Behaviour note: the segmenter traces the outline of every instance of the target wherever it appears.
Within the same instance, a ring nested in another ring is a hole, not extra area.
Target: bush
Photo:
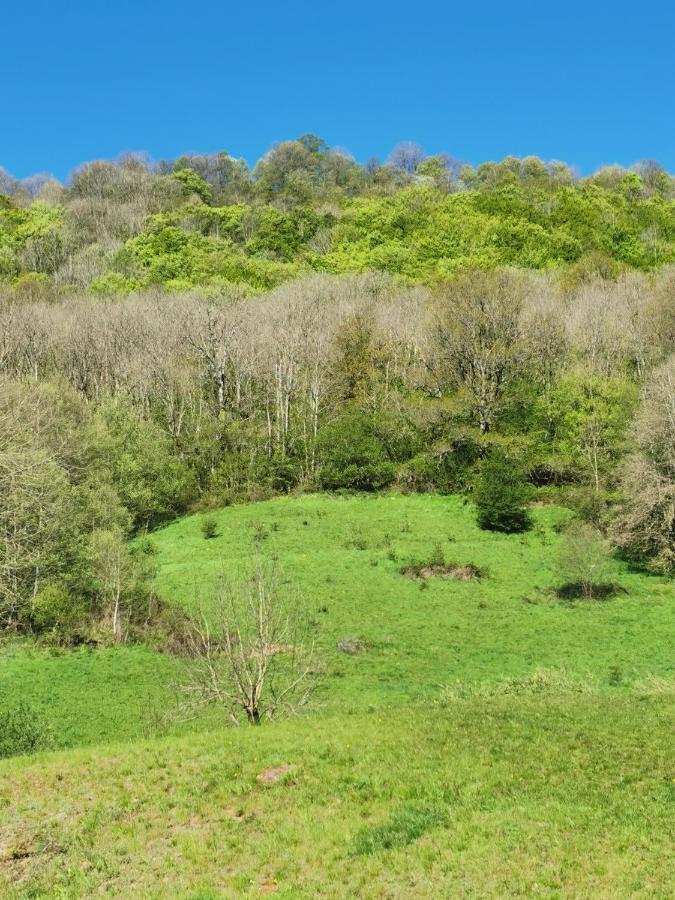
[[[35,752],[41,750],[49,749],[54,746],[54,739],[51,727],[41,712],[22,702],[15,706],[0,709],[0,758],[6,758],[11,756]]]
[[[86,606],[81,599],[71,595],[59,582],[46,585],[36,596],[33,601],[31,611],[31,623],[35,631],[42,634],[49,634],[60,643],[72,643],[81,633],[85,626],[87,613]]]
[[[521,473],[515,465],[502,453],[493,451],[483,466],[475,493],[475,501],[478,513],[478,524],[483,529],[512,533],[526,531],[531,525],[531,520],[525,507],[528,491]]]
[[[616,591],[616,567],[613,560],[609,543],[596,528],[586,523],[574,523],[564,533],[560,541],[556,563],[556,570],[561,581],[560,594],[570,596],[582,596],[587,599],[591,599],[607,595]]]
[[[202,534],[205,539],[211,539],[216,537],[218,533],[218,524],[216,519],[212,516],[206,516],[201,523],[201,530]]]
[[[356,413],[340,418],[325,430],[320,439],[320,451],[323,464],[321,474],[322,486],[329,489],[345,489],[369,491],[376,491],[391,483],[395,476],[395,466],[383,442],[375,432],[372,422],[366,414]]]

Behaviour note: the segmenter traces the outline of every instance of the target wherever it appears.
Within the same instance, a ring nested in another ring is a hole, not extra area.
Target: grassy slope
[[[551,526],[566,513],[549,507],[535,511],[539,528],[524,537],[490,534],[476,528],[472,510],[457,499],[432,496],[333,497],[326,495],[283,499],[218,511],[219,537],[206,541],[201,535],[201,515],[182,519],[152,536],[158,550],[160,592],[189,606],[198,592],[207,592],[220,568],[236,568],[250,557],[256,523],[265,524],[267,549],[278,553],[282,567],[306,597],[328,674],[316,700],[330,712],[411,701],[457,679],[481,683],[527,672],[539,666],[557,666],[583,674],[591,672],[606,685],[611,667],[617,667],[625,684],[645,673],[673,673],[673,582],[624,571],[621,580],[628,593],[606,603],[570,605],[551,601],[551,563],[557,538]],[[157,733],[158,713],[171,706],[177,661],[142,647],[55,654],[10,644],[0,649],[0,697],[23,698],[42,708],[52,722],[60,746],[133,739]],[[479,582],[428,581],[426,589],[400,575],[401,565],[431,554],[439,541],[447,561],[472,562],[489,568],[488,577]],[[348,637],[366,639],[372,646],[361,656],[347,656],[336,651],[336,641]]]
[[[140,736],[152,734],[156,727],[158,711],[166,701],[167,686],[175,680],[176,662],[145,647],[125,647],[116,649],[64,651],[39,650],[12,642],[0,650],[0,698],[10,700],[23,699],[42,712],[52,725],[57,746],[65,747],[116,740],[131,740]]]
[[[275,891],[278,897],[644,897],[667,898],[675,892],[671,864],[675,778],[672,747],[673,704],[666,699],[640,699],[618,693],[563,699],[506,698],[457,703],[446,709],[413,709],[278,723],[262,729],[236,729],[106,750],[86,750],[0,764],[1,892],[3,897],[64,897],[118,894],[127,897],[208,898],[254,896]],[[261,784],[256,777],[266,766],[291,765],[290,771],[275,784]]]
[[[478,530],[472,508],[456,497],[387,495],[344,498],[320,495],[231,508],[217,514],[221,534],[210,541],[202,538],[200,516],[186,517],[157,533],[160,593],[188,606],[199,593],[207,593],[220,569],[236,569],[251,556],[255,526],[261,522],[269,533],[264,545],[278,555],[284,570],[306,598],[319,644],[328,663],[329,676],[321,699],[332,708],[361,708],[367,703],[395,702],[414,698],[452,680],[489,681],[545,666],[592,674],[605,681],[614,666],[627,682],[644,672],[673,673],[673,583],[624,570],[620,579],[626,593],[608,602],[567,604],[551,600],[551,590],[555,582],[551,569],[557,538],[552,526],[567,514],[556,508],[535,509],[537,528],[525,536],[501,535]],[[399,574],[402,564],[429,557],[440,542],[446,562],[473,563],[488,570],[488,577],[473,583],[431,578],[424,586]],[[335,652],[336,641],[352,636],[371,643],[370,651],[352,658]]]
[[[223,730],[0,762],[0,896],[90,896],[101,892],[126,896],[207,898],[275,893],[289,897],[436,897],[440,896],[671,897],[675,891],[670,865],[675,777],[673,696],[647,697],[627,688],[641,675],[673,675],[673,582],[623,570],[620,578],[626,593],[608,602],[567,604],[552,599],[555,523],[566,513],[549,507],[536,510],[537,530],[521,538],[479,532],[470,509],[454,498],[389,496],[350,498],[319,496],[274,501],[217,512],[221,534],[208,542],[201,536],[201,516],[185,518],[156,533],[160,591],[186,606],[208,589],[218,570],[240,567],[250,557],[254,528],[263,522],[267,544],[306,598],[327,672],[313,716],[256,729]],[[176,661],[143,648],[65,654],[27,653],[8,646],[0,662],[0,688],[45,704],[65,744],[135,739],[152,733],[152,710],[169,704]],[[548,693],[430,703],[441,685],[456,681],[488,683],[543,666],[595,677],[599,688],[588,694]],[[433,579],[425,589],[400,575],[401,565],[430,556],[439,541],[446,560],[488,567],[488,578],[464,583]],[[255,777],[265,767],[289,763],[291,772],[274,785],[261,785]],[[364,654],[348,657],[335,649],[342,637],[364,638],[371,645]],[[618,666],[619,687],[608,676]]]

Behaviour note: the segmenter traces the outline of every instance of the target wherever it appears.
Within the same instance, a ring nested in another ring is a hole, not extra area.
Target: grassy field
[[[202,515],[183,518],[151,536],[157,549],[158,589],[165,598],[189,607],[198,596],[208,595],[218,573],[247,567],[257,534],[267,555],[276,555],[284,572],[304,597],[326,674],[314,701],[315,712],[355,711],[436,696],[445,685],[458,681],[482,684],[544,668],[560,668],[594,680],[598,688],[619,692],[647,674],[674,675],[673,612],[675,597],[672,581],[624,570],[619,577],[625,592],[606,602],[572,604],[555,599],[552,566],[558,536],[554,527],[569,514],[551,506],[535,509],[536,529],[522,537],[483,532],[475,526],[473,510],[456,498],[421,496],[338,497],[323,495],[275,500],[216,512],[218,535],[207,541],[201,534]],[[0,698],[25,699],[49,718],[59,747],[141,738],[214,726],[218,720],[211,715],[185,725],[172,719],[179,662],[142,645],[100,650],[54,651],[9,641],[0,648]],[[484,577],[466,582],[435,578],[419,583],[400,574],[406,564],[427,559],[440,549],[446,561],[483,567]],[[343,638],[365,642],[365,652],[352,656],[339,652],[336,645]]]
[[[674,583],[622,568],[620,593],[605,602],[563,601],[556,596],[552,564],[565,509],[535,508],[535,529],[521,537],[479,531],[471,508],[458,499],[435,496],[323,497],[287,498],[217,511],[217,537],[204,539],[201,515],[184,518],[154,533],[160,595],[187,608],[209,593],[218,574],[247,568],[257,541],[303,596],[325,672],[312,707],[302,717],[259,728],[223,729],[214,715],[187,724],[161,717],[173,708],[179,660],[146,647],[56,652],[8,642],[0,651],[0,696],[22,697],[40,708],[51,722],[62,751],[0,762],[0,897],[75,897],[101,894],[198,900],[268,894],[289,897],[673,897],[671,866],[675,794]],[[441,555],[446,564],[476,565],[482,577],[464,581],[441,578],[410,579],[401,570]],[[337,646],[344,638],[362,642],[362,653],[344,654]],[[258,778],[272,767],[270,783]]]
[[[672,742],[674,721],[672,700],[624,695],[521,697],[461,701],[442,707],[412,708],[282,722],[260,729],[242,728],[109,749],[99,748],[0,763],[1,892],[3,897],[163,897],[199,899],[270,895],[293,898],[584,897],[590,898],[671,897],[675,891],[672,864],[675,783]]]
[[[201,531],[202,516],[186,517],[154,535],[159,567],[158,589],[163,596],[189,607],[197,596],[208,594],[218,573],[243,568],[253,552],[254,535],[264,534],[264,552],[277,555],[283,570],[305,599],[329,674],[320,698],[330,709],[362,709],[365,705],[409,701],[455,680],[483,682],[526,673],[538,667],[556,667],[597,678],[601,684],[628,684],[647,673],[674,674],[673,613],[675,594],[672,581],[623,570],[619,579],[625,591],[606,603],[565,602],[555,599],[552,567],[558,535],[553,527],[569,514],[551,506],[534,510],[536,526],[529,534],[512,536],[480,531],[472,508],[456,497],[391,495],[342,498],[322,495],[272,501],[222,510],[216,515],[220,533],[207,541]],[[428,560],[439,549],[447,563],[474,564],[487,572],[482,578],[465,582],[435,577],[421,583],[400,574],[406,563]],[[364,641],[369,649],[352,657],[335,651],[337,642],[348,637]]]
[[[123,741],[156,734],[161,725],[160,712],[165,706],[178,670],[177,660],[142,646],[131,646],[98,650],[85,649],[57,651],[37,648],[23,643],[11,642],[0,648],[0,701],[23,700],[39,711],[50,722],[57,746],[66,747],[117,740]]]

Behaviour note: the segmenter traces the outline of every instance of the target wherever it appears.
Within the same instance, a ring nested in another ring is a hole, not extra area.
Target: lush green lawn
[[[284,722],[257,729],[247,727],[108,749],[95,748],[0,764],[1,893],[3,897],[85,897],[116,894],[126,897],[206,898],[275,895],[294,898],[523,897],[670,898],[675,892],[672,862],[675,785],[673,698],[643,698],[620,692],[575,696],[557,694],[463,701],[439,708],[412,707]],[[270,767],[290,767],[276,782],[264,784],[256,777]]]
[[[25,644],[12,642],[0,648],[0,703],[10,705],[20,699],[26,701],[50,722],[57,746],[64,747],[90,743],[129,740],[154,734],[163,727],[160,714],[166,707],[167,695],[176,679],[177,661],[145,647],[136,646],[95,650],[56,651],[40,650]]]

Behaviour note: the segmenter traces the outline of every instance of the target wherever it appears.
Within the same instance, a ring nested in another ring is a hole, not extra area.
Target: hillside
[[[602,692],[621,693],[648,676],[673,676],[672,625],[674,593],[672,580],[623,568],[619,575],[622,591],[608,601],[589,603],[556,598],[552,567],[560,537],[554,527],[571,514],[554,506],[537,508],[535,529],[524,535],[502,535],[478,529],[473,508],[457,497],[384,495],[341,497],[317,495],[243,505],[181,519],[152,534],[159,596],[190,609],[198,599],[208,597],[220,571],[235,573],[251,561],[256,536],[263,535],[264,554],[278,557],[280,567],[303,597],[324,674],[310,710],[312,714],[362,713],[364,709],[430,702],[456,681],[483,688],[509,677],[523,678],[538,669],[563,670]],[[218,727],[224,721],[214,713],[186,722],[175,717],[176,691],[184,667],[180,659],[147,646],[122,646],[103,649],[49,649],[14,641],[4,646],[0,671],[0,693],[38,709],[53,726],[57,747],[152,737],[170,732]],[[441,552],[445,563],[472,564],[484,570],[482,577],[465,581],[441,578],[411,579],[400,573],[407,565],[426,561]],[[200,528],[206,515],[216,518],[218,534],[207,541]],[[359,653],[340,652],[340,641],[354,642]]]
[[[21,183],[0,169],[0,279],[18,298],[53,298],[84,290],[103,295],[125,295],[157,287],[176,292],[194,289],[213,298],[266,291],[305,272],[343,274],[376,271],[390,273],[403,282],[434,283],[470,269],[513,265],[530,269],[572,268],[572,281],[594,273],[610,277],[629,269],[650,270],[674,262],[673,178],[665,168],[650,160],[628,169],[610,165],[583,179],[568,165],[531,156],[471,166],[444,154],[429,157],[418,147],[415,157],[364,166],[310,133],[272,148],[254,169],[227,153],[194,154],[155,163],[131,153],[117,163],[98,161],[79,166],[65,185],[39,176]]]
[[[549,694],[540,697],[520,696],[458,702],[444,708],[420,706],[217,732],[202,736],[90,750],[1,764],[2,885],[4,897],[172,897],[196,900],[271,894],[287,898],[408,897],[670,897],[675,887],[670,860],[673,838],[672,698]]]

